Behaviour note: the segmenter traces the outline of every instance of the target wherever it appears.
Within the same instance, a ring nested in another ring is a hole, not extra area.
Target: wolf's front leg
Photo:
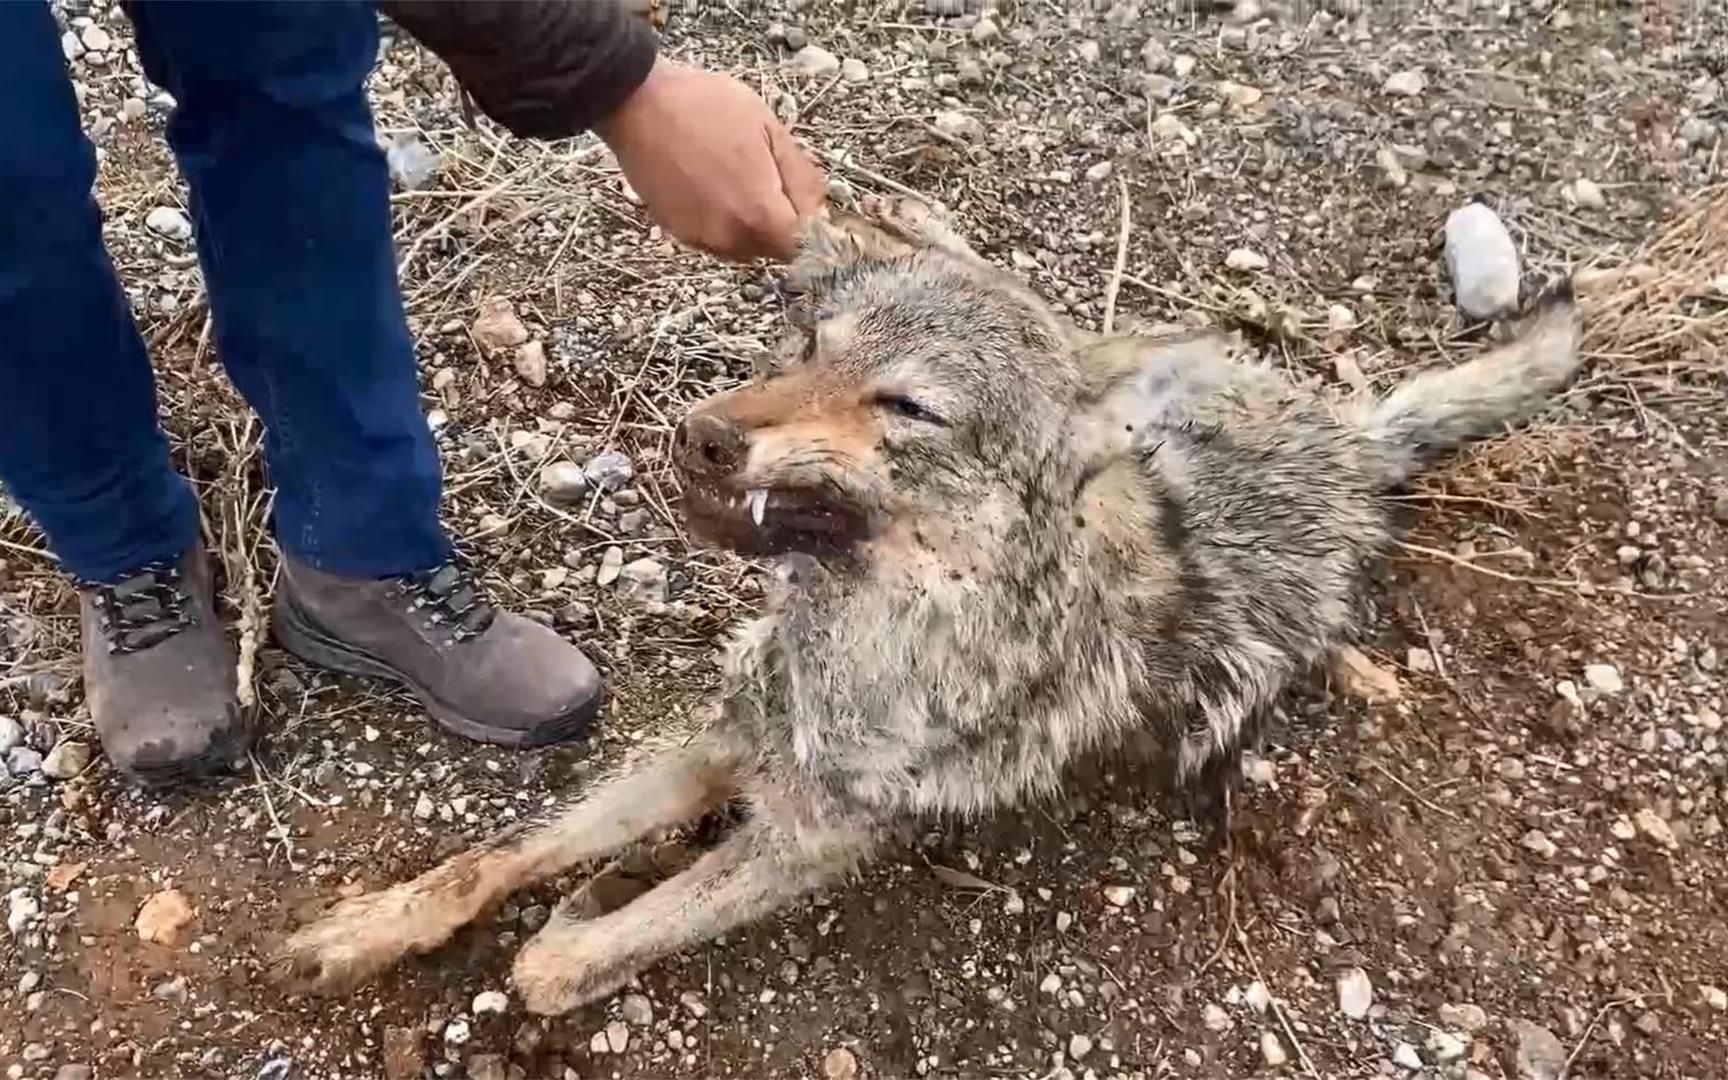
[[[510,892],[581,862],[612,854],[651,831],[691,821],[733,796],[736,780],[733,760],[719,745],[699,740],[691,746],[658,754],[608,780],[554,816],[513,828],[405,883],[340,903],[325,917],[299,930],[284,943],[277,956],[278,975],[321,994],[346,991],[412,952],[429,952]]]
[[[841,878],[871,854],[878,841],[868,830],[843,828],[814,833],[801,829],[796,836],[755,818],[690,867],[613,913],[591,920],[567,904],[559,906],[548,923],[524,948],[514,964],[513,981],[528,1011],[543,1015],[557,1015],[607,995],[659,958],[766,917],[803,896]]]

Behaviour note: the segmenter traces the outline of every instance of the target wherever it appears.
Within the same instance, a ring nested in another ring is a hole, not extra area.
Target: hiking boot
[[[283,559],[283,578],[274,613],[275,636],[287,650],[311,663],[345,673],[384,678],[409,688],[441,727],[469,739],[510,747],[540,746],[585,736],[600,706],[602,693],[598,672],[580,650],[540,623],[494,609],[467,568],[457,560],[431,571],[383,580],[345,578]]]
[[[236,699],[236,653],[217,620],[210,568],[201,546],[180,559],[146,565],[116,584],[80,583],[85,691],[97,734],[110,760],[124,774],[149,786],[162,786],[227,770],[246,749],[250,738]]]

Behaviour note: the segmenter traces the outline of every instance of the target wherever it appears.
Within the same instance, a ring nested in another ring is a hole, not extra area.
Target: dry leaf
[[[1374,703],[1382,703],[1400,700],[1402,695],[1401,687],[1396,674],[1375,664],[1359,650],[1353,647],[1345,647],[1335,651],[1331,658],[1331,677],[1346,695]]]
[[[985,880],[968,872],[931,862],[928,864],[937,880],[949,887],[977,891],[1008,891],[1002,886]]]

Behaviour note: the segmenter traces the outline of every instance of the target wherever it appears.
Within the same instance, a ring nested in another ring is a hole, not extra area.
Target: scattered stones
[[[1517,1077],[1521,1080],[1559,1080],[1567,1061],[1567,1048],[1551,1030],[1526,1020],[1517,1020],[1512,1028],[1517,1041],[1516,1060]]]
[[[641,994],[627,994],[620,1005],[620,1015],[625,1022],[633,1026],[646,1028],[653,1024],[653,1008],[650,999]]]
[[[826,1080],[855,1080],[859,1073],[859,1063],[853,1052],[845,1047],[837,1047],[827,1052],[822,1061],[822,1074]]]
[[[480,992],[472,1001],[471,1010],[475,1016],[492,1015],[498,1015],[507,1012],[509,1008],[509,998],[505,993],[495,990]]]
[[[64,781],[76,777],[88,767],[92,754],[90,746],[84,742],[64,740],[55,745],[48,755],[41,761],[41,770],[47,778]]]
[[[1619,671],[1614,665],[1606,663],[1594,663],[1585,666],[1583,674],[1586,685],[1599,693],[1611,696],[1620,694],[1624,689],[1624,684]]]
[[[83,29],[81,36],[81,41],[86,50],[93,52],[106,52],[114,46],[111,36],[98,24],[92,23]]]
[[[158,206],[147,213],[144,224],[148,230],[167,239],[182,242],[189,240],[193,235],[193,226],[186,214],[177,208],[165,206]]]
[[[869,70],[863,61],[855,58],[847,58],[842,62],[840,70],[842,78],[848,83],[857,84],[868,81],[870,75]]]
[[[6,716],[0,716],[0,754],[7,754],[14,748],[22,744],[26,736],[24,728],[16,719]]]
[[[1001,37],[1001,30],[997,23],[989,17],[981,17],[973,26],[970,33],[971,39],[977,44],[987,44],[995,41]]]
[[[1438,667],[1434,654],[1429,648],[1417,646],[1407,649],[1406,666],[1410,671],[1420,674],[1431,674],[1436,672]]]
[[[705,1018],[709,1011],[701,994],[696,991],[684,991],[679,998],[679,1004],[692,1018],[699,1019]]]
[[[1256,1014],[1264,1014],[1271,1005],[1271,996],[1268,989],[1263,981],[1257,979],[1250,984],[1244,993],[1244,1000]]]
[[[634,469],[630,458],[619,450],[605,450],[593,458],[583,467],[588,484],[606,493],[614,492],[626,486],[634,476]]]
[[[1068,1045],[1068,1055],[1072,1060],[1077,1061],[1083,1060],[1093,1049],[1093,1042],[1090,1037],[1082,1033],[1076,1033],[1071,1036]]]
[[[1122,884],[1103,887],[1102,894],[1107,903],[1114,907],[1120,908],[1125,907],[1131,902],[1136,894],[1136,888]]]
[[[1408,1042],[1400,1042],[1394,1047],[1392,1058],[1395,1064],[1404,1069],[1411,1071],[1419,1071],[1423,1066],[1423,1062],[1416,1048]]]
[[[162,982],[153,987],[151,991],[151,997],[156,1000],[172,1003],[182,1003],[188,998],[189,986],[186,976],[182,975]]]
[[[1266,269],[1269,263],[1265,256],[1251,249],[1238,247],[1230,251],[1226,257],[1225,264],[1227,268],[1240,272],[1255,272]]]
[[[1473,201],[1449,214],[1445,226],[1445,258],[1459,308],[1472,318],[1483,320],[1498,318],[1514,310],[1518,302],[1521,270],[1516,248],[1500,217],[1485,202]]]
[[[194,917],[194,911],[185,894],[178,889],[171,888],[156,893],[146,899],[135,918],[135,930],[142,940],[172,947],[180,945]]]
[[[530,340],[517,347],[513,360],[514,369],[521,378],[532,387],[538,388],[546,386],[548,378],[548,363],[544,344],[538,340]]]
[[[478,314],[471,327],[471,335],[483,351],[490,353],[515,348],[529,341],[529,333],[525,325],[516,313],[513,302],[506,297],[492,296],[480,302]]]
[[[1373,1002],[1373,985],[1368,975],[1361,967],[1352,967],[1340,974],[1335,982],[1339,1008],[1349,1019],[1360,1020],[1366,1017]]]
[[[1706,984],[1699,986],[1699,997],[1702,1003],[1711,1009],[1719,1012],[1728,1010],[1728,991],[1716,986]]]
[[[467,1020],[459,1017],[451,1020],[444,1026],[442,1036],[446,1046],[458,1047],[467,1044],[472,1036],[472,1024]]]
[[[1394,73],[1387,78],[1382,85],[1383,92],[1396,96],[1411,97],[1421,95],[1427,87],[1427,77],[1420,71],[1411,69]]]
[[[1110,161],[1101,161],[1088,168],[1085,175],[1088,182],[1098,183],[1108,179],[1114,172],[1114,163]]]
[[[585,501],[590,490],[587,475],[583,468],[569,461],[558,461],[546,466],[540,473],[540,489],[543,496],[555,506],[576,506]]]
[[[630,1029],[623,1021],[611,1021],[604,1030],[606,1043],[611,1053],[622,1054],[627,1050],[630,1042]]]
[[[1262,1058],[1267,1067],[1277,1069],[1288,1063],[1289,1055],[1278,1036],[1273,1031],[1264,1031],[1260,1038],[1259,1047]]]
[[[1678,848],[1679,841],[1670,825],[1649,808],[1641,808],[1634,813],[1633,822],[1639,832],[1662,847],[1671,851]]]
[[[833,53],[816,45],[806,45],[795,53],[788,61],[789,66],[797,73],[812,78],[827,78],[841,73],[842,65],[840,58]]]

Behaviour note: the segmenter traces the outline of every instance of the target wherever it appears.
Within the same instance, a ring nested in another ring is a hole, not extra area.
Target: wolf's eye
[[[917,401],[904,395],[889,393],[878,393],[875,397],[875,404],[881,408],[909,420],[945,426],[946,421],[940,416]]]

